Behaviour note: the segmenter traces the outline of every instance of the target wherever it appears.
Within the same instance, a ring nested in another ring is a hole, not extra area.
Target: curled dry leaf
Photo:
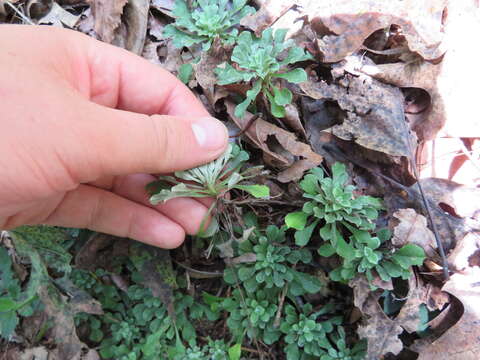
[[[452,275],[449,281],[444,285],[443,290],[451,294],[462,302],[464,309],[464,313],[460,320],[438,339],[423,349],[419,355],[418,360],[476,360],[480,358],[480,314],[478,308],[478,300],[480,297],[480,288],[478,285],[478,280],[480,276],[480,268],[473,267],[466,272]]]
[[[392,244],[398,247],[411,243],[415,244],[423,248],[428,257],[432,257],[435,255],[436,243],[434,235],[428,227],[426,218],[422,215],[418,214],[414,209],[400,209],[393,214],[394,219],[395,217],[399,221],[393,221],[394,225]]]
[[[168,16],[172,17],[172,14],[175,3],[175,0],[152,0],[151,2],[151,6],[156,9],[165,14]]]
[[[312,150],[310,146],[297,140],[294,134],[278,127],[260,118],[254,122],[254,124],[247,129],[245,133],[252,142],[261,149],[265,154],[274,158],[282,165],[288,167],[280,173],[277,178],[281,182],[286,183],[292,181],[299,180],[303,175],[305,171],[317,166],[322,162],[323,158]],[[287,151],[291,155],[302,158],[291,163],[285,156],[273,151],[268,148],[268,139],[271,136],[275,137],[281,147]],[[226,102],[227,112],[240,129],[244,129],[253,115],[247,112],[243,118],[237,118],[234,114],[234,104],[230,102]]]
[[[124,21],[120,24],[118,31],[116,31],[114,39],[112,43],[117,46],[121,47],[141,56],[144,46],[147,32],[148,14],[150,4],[149,0],[129,0],[127,5],[124,8],[122,18]]]
[[[383,1],[359,0],[353,2],[349,0],[338,0],[333,2],[319,1],[311,1],[304,5],[304,13],[308,16],[312,28],[317,30],[317,45],[322,55],[322,61],[329,63],[337,62],[358,50],[366,38],[377,30],[387,28],[393,24],[400,26],[411,51],[418,53],[426,60],[434,60],[443,55],[444,49],[440,46],[443,38],[442,16],[448,0],[419,1],[415,0],[395,0]]]
[[[453,215],[461,217],[473,217],[480,212],[479,208],[480,200],[480,189],[476,187],[459,184],[445,179],[431,178],[421,179],[421,183],[424,190],[438,204],[444,204],[453,209],[454,213]]]
[[[398,336],[403,332],[403,328],[396,322],[388,318],[383,311],[378,302],[378,296],[371,292],[367,297],[361,309],[366,318],[365,325],[358,326],[358,337],[367,339],[368,343],[368,347],[366,359],[371,360],[382,359],[385,354],[391,353],[396,356],[403,349],[403,345]]]
[[[261,8],[254,14],[243,18],[240,22],[241,25],[249,28],[254,31],[257,36],[261,35],[262,31],[271,25],[288,10],[298,3],[298,1],[292,0],[267,0],[262,3]]]
[[[206,97],[211,105],[214,106],[219,99],[226,96],[227,92],[222,89],[215,89],[215,86],[218,82],[215,70],[220,64],[227,60],[226,52],[213,56],[208,52],[202,52],[200,60],[197,64],[192,64],[197,82],[202,88]]]
[[[357,77],[347,74],[342,80],[340,84],[328,84],[324,81],[316,82],[310,80],[300,84],[300,87],[306,95],[314,99],[336,101],[341,109],[345,112],[342,124],[331,127],[328,131],[340,138],[346,140],[352,140],[364,147],[394,156],[409,156],[410,152],[405,132],[406,128],[403,109],[403,97],[399,89],[367,77]]]
[[[96,32],[101,40],[110,43],[113,41],[115,35],[115,31],[121,22],[121,17],[124,7],[129,0],[89,0],[94,18],[95,22],[94,27],[95,32]]]
[[[61,27],[65,26],[69,28],[73,28],[77,23],[79,21],[80,15],[75,15],[67,11],[55,2],[54,2],[52,6],[50,11],[43,17],[38,21],[38,24],[50,24],[54,26]]]

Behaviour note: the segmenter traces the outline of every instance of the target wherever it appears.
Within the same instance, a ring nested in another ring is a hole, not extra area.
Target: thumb
[[[87,145],[87,150],[77,155],[80,159],[74,162],[78,168],[73,170],[81,182],[92,181],[100,177],[110,175],[121,175],[137,173],[166,173],[195,167],[213,160],[220,156],[225,151],[228,141],[228,133],[226,128],[219,120],[209,117],[154,115],[150,116],[131,112],[107,108],[90,102],[89,110],[84,113],[83,121],[76,121],[82,140]]]

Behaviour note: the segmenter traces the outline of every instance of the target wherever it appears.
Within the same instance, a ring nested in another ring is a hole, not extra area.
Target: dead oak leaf
[[[322,55],[322,61],[329,63],[337,62],[350,55],[359,49],[367,37],[377,30],[387,28],[393,24],[400,26],[411,51],[419,53],[424,59],[431,60],[439,58],[444,52],[440,45],[443,38],[442,16],[448,0],[421,1],[413,0],[392,0],[382,1],[360,0],[353,2],[349,0],[340,0],[329,2],[311,0],[304,3],[304,13],[308,16],[312,28],[317,30],[318,36],[317,45]]]
[[[336,101],[343,112],[343,122],[325,130],[344,140],[352,140],[364,147],[394,156],[406,156],[410,154],[406,131],[403,107],[403,96],[398,88],[392,86],[364,76],[357,77],[347,74],[340,82],[329,84],[323,81],[317,82],[311,79],[300,84],[300,88],[308,96],[314,99],[321,100]]]
[[[125,5],[127,4],[128,0],[89,0],[94,18],[94,28],[100,39],[105,42],[110,43],[113,41],[115,35],[115,31],[121,22],[121,17]]]
[[[478,309],[478,300],[480,297],[480,288],[478,285],[478,279],[480,275],[480,269],[472,267],[469,271],[452,275],[450,279],[444,286],[442,290],[451,294],[462,302],[464,309],[464,313],[460,320],[438,339],[425,348],[419,355],[418,360],[476,360],[480,358],[480,313]]]
[[[431,230],[427,226],[427,220],[424,216],[419,214],[413,209],[408,208],[396,211],[392,216],[399,221],[393,221],[394,225],[392,244],[398,247],[411,243],[418,245],[424,249],[428,257],[431,257],[435,255],[436,243],[434,235]]]
[[[385,354],[391,353],[397,355],[403,349],[403,345],[398,336],[403,332],[403,329],[396,321],[389,319],[383,311],[378,302],[378,296],[371,292],[367,297],[362,307],[362,313],[367,316],[366,324],[358,327],[358,337],[367,339],[368,345],[366,360],[375,360],[382,359]]]
[[[298,3],[298,1],[292,0],[267,0],[263,2],[261,7],[256,13],[246,17],[241,20],[240,23],[243,26],[249,28],[254,31],[257,36],[259,36],[263,30],[267,28],[271,25],[276,22],[279,17],[280,17],[292,7]]]
[[[277,180],[284,183],[298,180],[303,177],[304,172],[319,165],[322,161],[323,157],[313,151],[310,146],[297,140],[296,136],[290,132],[259,118],[245,132],[249,139],[258,147],[263,150],[264,154],[277,160],[281,166],[288,167],[278,174]],[[244,129],[253,115],[247,112],[241,119],[234,115],[234,104],[230,102],[226,102],[227,112],[240,129]],[[268,145],[270,135],[277,140],[279,145],[286,151],[288,155],[300,158],[291,162],[285,155],[271,150]]]

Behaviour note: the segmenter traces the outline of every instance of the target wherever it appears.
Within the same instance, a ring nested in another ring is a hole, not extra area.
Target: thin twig
[[[8,1],[6,1],[5,4],[9,6],[22,20],[30,25],[35,25],[33,22],[20,11],[12,4]]]
[[[284,302],[286,295],[288,291],[288,285],[287,283],[284,287],[280,296],[279,303],[277,311],[273,325],[274,328],[278,328],[280,324],[281,316]]]

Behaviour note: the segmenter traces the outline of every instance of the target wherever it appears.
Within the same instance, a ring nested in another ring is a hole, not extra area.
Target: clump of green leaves
[[[127,293],[120,293],[114,285],[106,284],[102,280],[107,274],[104,270],[98,269],[93,273],[75,269],[72,274],[72,279],[77,286],[82,288],[100,301],[105,314],[101,316],[82,314],[77,315],[76,325],[87,324],[90,330],[89,340],[99,344],[99,353],[103,359],[138,360],[153,360],[158,358],[159,352],[170,354],[168,358],[173,359],[177,357],[176,343],[177,339],[184,339],[192,348],[196,346],[196,332],[191,320],[199,319],[218,320],[219,313],[213,311],[203,303],[194,301],[193,297],[186,295],[179,291],[175,293],[174,304],[174,317],[170,316],[166,307],[158,297],[153,296],[150,289],[145,287],[141,283],[142,279],[138,273],[133,273],[132,278],[136,283],[128,287]]]
[[[202,44],[203,51],[209,50],[213,42],[217,39],[221,40],[224,45],[233,44],[238,34],[238,30],[234,27],[239,24],[241,19],[246,16],[255,13],[255,8],[246,5],[248,0],[192,0],[190,9],[186,1],[182,0],[176,0],[173,15],[175,18],[175,23],[166,26],[164,32],[165,37],[173,38],[173,44],[178,48],[191,46],[195,44]]]
[[[275,79],[284,79],[292,83],[299,83],[307,80],[307,73],[301,67],[290,71],[287,65],[302,61],[312,59],[312,57],[299,47],[294,46],[293,40],[285,40],[287,30],[283,29],[274,30],[270,28],[263,31],[262,35],[259,39],[246,31],[240,34],[230,60],[236,63],[235,67],[227,63],[222,67],[218,67],[216,71],[220,85],[224,85],[241,82],[248,82],[253,81],[253,86],[246,94],[246,99],[236,106],[235,113],[236,117],[242,117],[248,107],[256,98],[261,91],[269,102],[272,115],[279,117],[285,117],[284,106],[292,102],[292,94],[289,89],[280,87],[275,83]]]
[[[317,321],[319,317],[332,311],[332,305],[326,305],[319,311],[313,313],[311,304],[305,304],[299,313],[295,307],[289,304],[285,306],[285,314],[280,329],[285,335],[284,339],[287,344],[285,351],[288,360],[299,359],[303,359],[303,354],[319,357],[323,356],[331,345],[326,336],[333,331],[335,325],[341,324],[341,317],[333,317],[328,320]]]
[[[13,265],[10,257],[7,251],[4,247],[0,246],[0,338],[8,338],[14,331],[19,321],[19,316],[28,316],[32,315],[35,309],[39,305],[39,301],[35,292],[35,288],[29,286],[24,292],[13,270]],[[31,277],[35,277],[34,273]]]
[[[175,172],[174,176],[160,176],[158,180],[150,185],[150,203],[157,204],[178,197],[211,197],[216,198],[233,189],[237,189],[245,191],[256,197],[265,197],[269,195],[269,187],[261,185],[244,185],[239,183],[257,176],[260,173],[263,167],[259,166],[255,167],[250,167],[242,171],[242,167],[249,158],[248,153],[236,145],[229,144],[225,153],[217,159],[204,165],[188,170]],[[182,182],[187,180],[189,183]]]
[[[245,288],[248,293],[253,293],[260,289],[265,289],[273,293],[278,294],[287,283],[289,292],[293,296],[297,296],[309,293],[317,293],[320,289],[321,285],[318,279],[304,272],[297,271],[292,267],[300,263],[309,264],[312,260],[312,256],[310,250],[304,248],[294,249],[286,245],[286,240],[285,229],[271,225],[266,228],[264,235],[259,232],[252,234],[249,239],[243,241],[239,244],[238,253],[241,256],[247,254],[255,254],[255,261],[250,263],[245,262],[225,269],[224,274],[224,280],[230,284],[235,284],[239,281]]]
[[[229,191],[233,189],[243,190],[255,197],[260,198],[269,196],[269,188],[264,185],[253,184],[253,186],[241,183],[258,175],[262,172],[263,167],[259,166],[242,169],[249,156],[247,152],[243,150],[237,145],[229,144],[225,153],[217,159],[207,164],[188,170],[175,172],[174,176],[160,176],[159,180],[149,185],[148,189],[151,195],[150,200],[151,204],[157,204],[178,197],[209,197],[218,198],[224,195]],[[218,230],[218,224],[214,220],[202,236],[206,237],[213,235]]]
[[[266,344],[271,344],[277,340],[281,334],[279,330],[273,326],[278,306],[274,295],[262,290],[257,291],[256,293],[245,296],[240,289],[235,289],[232,293],[231,297],[225,299],[220,306],[229,313],[227,324],[231,332],[235,338],[240,339],[246,334],[250,339],[261,338]]]
[[[321,168],[312,169],[300,183],[305,198],[311,199],[304,204],[302,211],[288,214],[285,220],[288,227],[297,229],[295,236],[297,245],[307,245],[317,225],[322,223],[319,233],[321,238],[326,242],[318,250],[319,254],[327,257],[336,254],[342,258],[342,266],[331,272],[330,276],[332,280],[346,282],[354,277],[358,273],[364,273],[370,281],[374,278],[372,273],[374,269],[382,279],[387,281],[394,277],[408,278],[410,274],[410,266],[415,265],[421,265],[425,256],[423,249],[413,244],[408,244],[397,250],[389,250],[385,247],[381,247],[390,237],[389,231],[385,229],[375,231],[375,222],[382,207],[380,200],[369,196],[354,196],[355,186],[347,185],[348,177],[345,166],[340,163],[335,163],[332,168],[332,177],[326,177]],[[311,222],[307,225],[309,218]]]

